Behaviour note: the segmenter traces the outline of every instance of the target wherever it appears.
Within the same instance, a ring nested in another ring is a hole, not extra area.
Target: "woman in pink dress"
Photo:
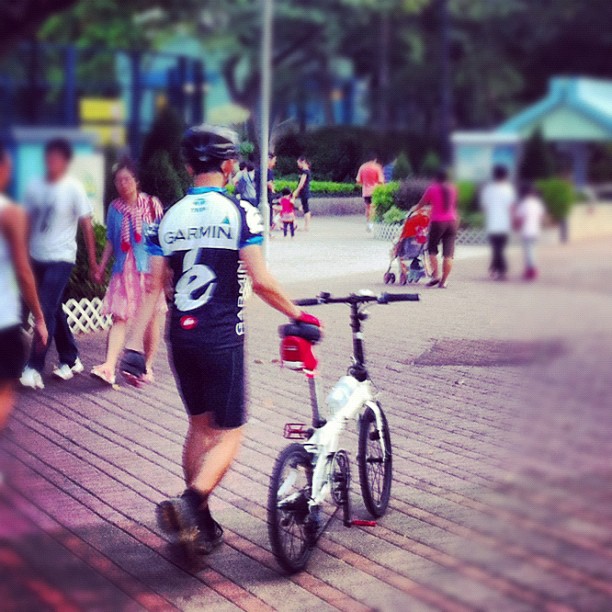
[[[164,213],[159,199],[139,191],[138,181],[134,165],[127,159],[118,163],[113,169],[113,179],[119,197],[110,204],[107,216],[107,242],[96,275],[96,280],[101,283],[111,254],[115,259],[108,289],[103,302],[102,315],[112,315],[113,322],[108,339],[106,361],[92,369],[91,374],[108,384],[114,385],[116,367],[124,345],[128,326],[137,314],[145,296],[149,266],[149,256],[146,248],[145,237],[149,226],[159,223]],[[163,317],[168,310],[162,294],[156,315],[149,323],[145,343],[147,373],[144,381],[153,381],[152,367],[159,345]]]

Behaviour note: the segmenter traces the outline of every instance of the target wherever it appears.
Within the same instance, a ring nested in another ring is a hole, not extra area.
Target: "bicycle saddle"
[[[322,333],[320,328],[314,325],[303,323],[296,322],[279,326],[279,334],[281,338],[294,337],[299,337],[313,344],[317,344],[322,338]]]

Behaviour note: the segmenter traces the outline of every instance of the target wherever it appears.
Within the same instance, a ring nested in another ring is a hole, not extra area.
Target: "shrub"
[[[175,169],[168,152],[161,150],[157,150],[152,155],[143,169],[140,174],[142,189],[146,192],[159,198],[165,209],[183,197],[186,190],[187,186]]]
[[[400,188],[400,184],[397,182],[391,182],[384,185],[377,186],[373,192],[372,201],[374,208],[375,217],[377,221],[382,221],[385,215],[392,207],[396,206],[396,198]]]
[[[419,202],[430,183],[430,181],[426,179],[421,179],[415,178],[403,181],[400,185],[400,187],[396,196],[396,205],[401,209],[407,211],[409,210]]]
[[[406,218],[407,213],[396,206],[394,205],[384,214],[382,219],[385,224],[396,224],[403,223]]]
[[[410,179],[400,182],[392,182],[385,185],[379,186],[375,189],[373,196],[373,203],[375,210],[375,217],[377,221],[384,221],[385,214],[393,207],[405,212],[409,210],[419,202],[430,182],[425,179]]]
[[[460,181],[456,183],[457,188],[458,206],[459,212],[462,216],[471,211],[476,213],[477,209],[477,187],[475,183],[464,181]]]
[[[425,157],[422,163],[421,168],[421,175],[432,178],[435,174],[441,167],[441,163],[440,159],[438,155],[434,150],[430,150]]]
[[[239,147],[240,156],[244,159],[252,159],[254,155],[255,151],[255,146],[253,142],[247,141],[243,141]]]
[[[81,230],[78,234],[78,249],[76,263],[68,283],[64,296],[64,301],[71,299],[79,300],[84,298],[91,299],[97,297],[101,298],[104,296],[110,276],[110,266],[108,270],[107,269],[105,282],[101,285],[97,285],[90,280],[88,259],[84,241]],[[106,228],[102,225],[98,224],[94,224],[94,230],[96,245],[97,259],[100,260],[106,241]]]
[[[576,200],[576,195],[573,185],[567,180],[556,178],[541,180],[536,182],[536,186],[542,196],[549,214],[557,222],[565,220],[568,216],[573,204]]]
[[[140,160],[140,182],[143,190],[158,197],[164,206],[168,207],[181,198],[192,181],[186,171],[180,148],[184,128],[184,124],[180,116],[171,107],[165,107],[158,115],[145,139]]]
[[[402,151],[398,157],[395,163],[393,170],[393,180],[403,180],[407,178],[412,175],[412,168],[409,160],[405,152]]]
[[[360,187],[353,183],[337,183],[329,181],[311,181],[311,194],[315,196],[354,196],[359,194]],[[275,186],[277,193],[286,187],[294,191],[298,184],[298,180],[289,180],[281,179],[275,181]]]
[[[520,178],[525,181],[533,181],[539,179],[547,179],[554,175],[555,169],[555,164],[554,155],[550,146],[544,139],[543,135],[540,129],[536,129],[526,142],[523,152],[519,170]]]

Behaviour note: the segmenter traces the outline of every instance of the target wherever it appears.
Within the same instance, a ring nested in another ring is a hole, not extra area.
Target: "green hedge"
[[[554,220],[558,222],[567,218],[577,198],[574,187],[571,182],[563,179],[555,178],[539,180],[535,184],[543,199],[549,214]]]
[[[330,181],[311,181],[310,189],[313,196],[355,196],[360,194],[360,186],[353,183],[338,183]],[[278,193],[284,188],[288,188],[293,191],[297,188],[298,182],[297,180],[276,179],[275,182],[275,188]]]
[[[110,265],[107,270],[105,282],[101,285],[95,284],[90,280],[88,259],[84,241],[81,231],[79,229],[78,238],[78,245],[77,260],[64,295],[64,301],[71,299],[79,300],[84,298],[91,299],[97,297],[102,298],[106,291],[110,277]],[[106,243],[106,228],[100,224],[94,224],[94,231],[96,242],[97,259],[99,262]]]
[[[427,179],[411,178],[401,182],[394,181],[376,188],[373,195],[373,203],[375,210],[375,217],[378,222],[382,221],[386,223],[401,222],[399,211],[408,211],[419,202],[431,181]],[[476,184],[469,182],[457,182],[459,213],[464,223],[474,224],[479,227],[483,222],[476,211],[477,188]]]

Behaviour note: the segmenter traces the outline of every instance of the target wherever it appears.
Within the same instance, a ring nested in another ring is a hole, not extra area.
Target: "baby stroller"
[[[417,283],[424,277],[429,276],[429,271],[427,267],[427,258],[424,256],[428,237],[429,217],[423,210],[410,212],[401,231],[400,236],[391,249],[389,266],[383,277],[385,284],[392,284],[396,282],[396,275],[392,270],[395,261],[398,260],[399,272],[399,284],[404,285],[408,283]]]

